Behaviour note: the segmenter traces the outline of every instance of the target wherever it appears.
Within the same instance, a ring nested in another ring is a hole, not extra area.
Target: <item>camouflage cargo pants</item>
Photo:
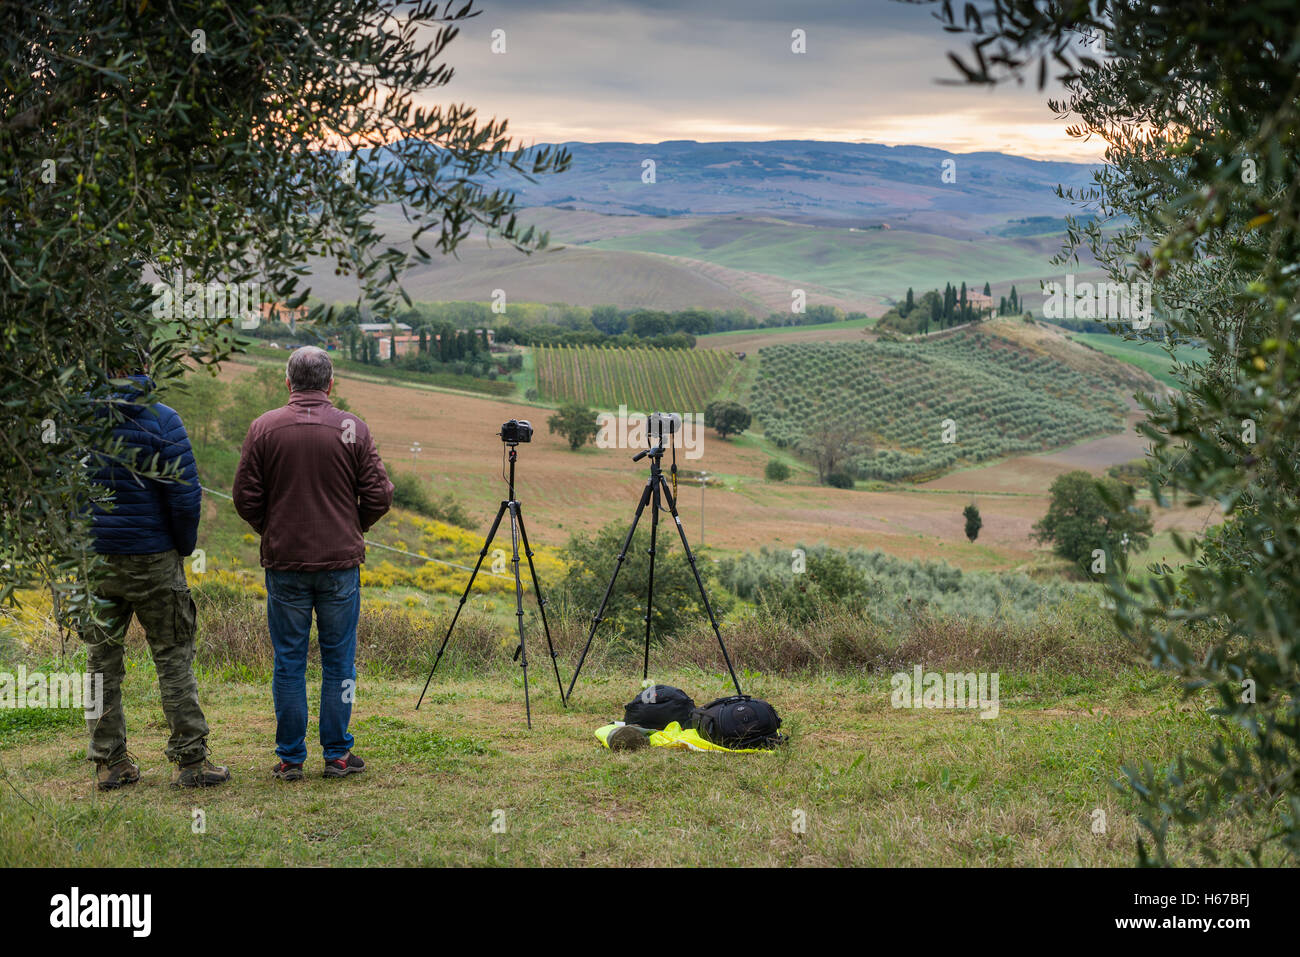
[[[162,707],[172,734],[165,752],[170,761],[181,764],[203,759],[207,755],[206,740],[209,730],[198,700],[197,685],[192,668],[195,646],[195,607],[190,594],[181,557],[174,550],[153,554],[104,556],[106,567],[91,584],[91,592],[100,603],[100,616],[106,624],[82,633],[88,649],[88,671],[103,674],[103,697],[101,717],[86,720],[90,736],[88,759],[113,764],[126,756],[126,724],[120,687],[124,676],[125,635],[133,613],[137,617],[145,633],[158,676]]]

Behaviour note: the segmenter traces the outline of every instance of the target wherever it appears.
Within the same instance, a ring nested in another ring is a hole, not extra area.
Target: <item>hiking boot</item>
[[[351,774],[363,773],[365,769],[365,762],[350,751],[345,757],[325,761],[323,777],[344,777]]]
[[[622,725],[609,734],[607,741],[608,746],[611,751],[634,750],[649,747],[648,733],[646,730],[634,725]]]
[[[188,764],[183,764],[177,777],[173,782],[173,786],[187,788],[216,786],[229,781],[231,776],[229,770],[223,766],[216,766],[206,759],[202,759]]]
[[[127,785],[138,782],[140,778],[138,766],[128,758],[124,758],[111,765],[106,762],[96,762],[96,785],[98,790],[103,791],[115,790]]]
[[[297,781],[302,780],[304,776],[302,763],[293,763],[281,761],[272,771],[273,778],[285,781]]]

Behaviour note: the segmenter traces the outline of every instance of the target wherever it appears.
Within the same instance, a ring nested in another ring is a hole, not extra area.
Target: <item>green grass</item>
[[[899,230],[859,230],[816,228],[783,223],[716,219],[658,232],[644,232],[590,243],[593,248],[661,253],[692,258],[736,269],[754,271],[824,287],[841,296],[896,296],[909,285],[918,290],[940,288],[957,277],[994,282],[1050,274],[1049,255],[1038,242],[1007,239],[958,240],[941,235]]]
[[[422,682],[362,680],[353,722],[357,750],[370,764],[364,776],[323,781],[314,722],[309,731],[308,779],[291,785],[272,780],[274,724],[267,681],[229,682],[199,676],[215,759],[232,767],[232,784],[203,792],[177,791],[162,753],[166,735],[151,667],[141,664],[127,674],[125,705],[142,782],[110,795],[94,791],[80,728],[35,732],[0,746],[0,866],[281,866],[594,865],[790,866],[794,865],[1131,866],[1137,828],[1127,799],[1109,786],[1123,762],[1161,759],[1202,739],[1212,723],[1199,703],[1179,706],[1170,685],[1139,671],[1106,677],[1002,673],[1000,717],[987,721],[970,712],[893,710],[886,676],[813,675],[793,680],[748,674],[746,689],[775,703],[792,741],[780,752],[754,756],[657,750],[612,754],[597,744],[593,729],[617,717],[638,686],[632,674],[583,676],[567,712],[543,669],[534,672],[533,731],[526,730],[517,668],[455,680],[438,677],[422,710],[412,708]],[[656,675],[705,701],[727,690],[722,675],[689,670]],[[1098,836],[1090,828],[1093,808],[1106,810],[1108,831]],[[203,811],[206,833],[193,833],[194,811]],[[797,811],[806,821],[806,833],[796,833]]]
[[[1182,384],[1171,374],[1171,361],[1165,351],[1158,343],[1146,341],[1130,341],[1108,333],[1070,333],[1070,338],[1144,370],[1165,384],[1180,389]],[[1177,355],[1182,362],[1200,362],[1205,360],[1209,353],[1203,348],[1187,345],[1177,346]]]
[[[525,348],[523,352],[521,370],[511,376],[516,384],[517,398],[524,399],[529,391],[537,389],[537,362],[535,352],[530,348]]]
[[[31,708],[15,709],[5,708],[0,710],[0,749],[16,742],[40,736],[41,733],[53,730],[66,731],[71,727],[84,728],[84,723],[81,711],[57,708]]]

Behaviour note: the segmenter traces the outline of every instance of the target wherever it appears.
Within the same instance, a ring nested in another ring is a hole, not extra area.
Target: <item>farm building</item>
[[[364,334],[377,340],[380,360],[392,359],[392,351],[395,346],[397,356],[414,355],[420,351],[420,335],[414,332],[409,324],[400,322],[394,323],[371,322],[358,324],[357,328]],[[495,342],[494,330],[488,328],[485,335],[490,348]],[[426,338],[430,344],[437,344],[442,338],[437,334],[430,334]],[[485,330],[473,329],[475,335],[483,335]]]

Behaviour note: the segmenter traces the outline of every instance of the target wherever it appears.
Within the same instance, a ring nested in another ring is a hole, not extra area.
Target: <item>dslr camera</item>
[[[529,420],[520,420],[512,419],[502,425],[500,433],[503,443],[512,445],[522,443],[530,443],[533,432],[533,428]]]
[[[679,413],[659,412],[654,412],[647,417],[648,435],[655,436],[662,434],[670,435],[679,431],[682,426],[682,417]]]

